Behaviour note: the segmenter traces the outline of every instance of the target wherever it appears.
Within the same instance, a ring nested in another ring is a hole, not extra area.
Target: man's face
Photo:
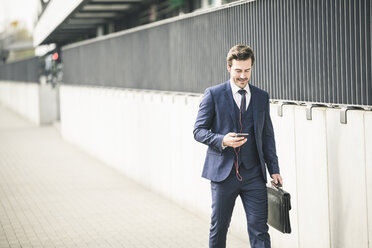
[[[237,86],[243,89],[248,83],[250,79],[251,75],[252,64],[252,60],[251,59],[245,60],[234,60],[236,59],[232,60],[232,66],[227,65],[227,69],[230,73],[230,77]]]

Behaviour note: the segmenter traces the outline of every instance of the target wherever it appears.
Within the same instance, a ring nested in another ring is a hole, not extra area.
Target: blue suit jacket
[[[203,99],[200,105],[194,128],[194,139],[209,146],[207,152],[203,170],[202,176],[213,181],[218,182],[222,181],[227,178],[232,169],[234,162],[234,155],[233,148],[229,147],[222,149],[222,141],[224,136],[230,132],[238,132],[234,108],[235,103],[231,91],[230,81],[206,89]],[[264,178],[267,183],[265,164],[266,164],[270,175],[279,173],[278,158],[277,159],[273,128],[270,116],[270,112],[269,97],[268,93],[254,86],[250,85],[251,97],[250,104],[252,104],[253,110],[254,128],[256,143],[260,161],[261,169]]]

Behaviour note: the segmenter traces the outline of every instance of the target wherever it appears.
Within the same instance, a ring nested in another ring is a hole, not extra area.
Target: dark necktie
[[[240,113],[239,118],[240,130],[239,132],[241,133],[243,129],[242,122],[243,116],[246,111],[246,99],[245,94],[246,96],[246,90],[242,89],[238,91],[241,95],[241,102],[239,111]],[[242,177],[239,172],[240,160],[239,154],[241,149],[241,147],[237,148],[234,148],[234,149],[236,156],[235,161],[236,175],[238,180],[241,181],[242,181]]]
[[[246,90],[242,89],[238,91],[241,95],[241,100],[240,111],[242,115],[246,112]]]

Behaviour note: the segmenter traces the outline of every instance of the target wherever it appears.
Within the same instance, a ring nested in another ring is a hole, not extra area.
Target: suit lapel
[[[258,99],[254,88],[249,84],[251,95],[250,104],[252,104],[253,117],[254,123],[254,129],[256,135],[257,120],[258,108]]]
[[[225,94],[226,106],[226,110],[229,111],[230,116],[232,120],[234,128],[235,129],[237,125],[236,121],[235,110],[235,103],[232,94],[231,86],[230,85],[230,81],[227,81],[225,84]]]

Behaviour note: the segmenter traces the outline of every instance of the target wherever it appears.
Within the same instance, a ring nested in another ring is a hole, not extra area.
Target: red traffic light
[[[59,56],[58,52],[54,52],[56,53],[53,53],[52,59],[54,60],[58,60]]]

